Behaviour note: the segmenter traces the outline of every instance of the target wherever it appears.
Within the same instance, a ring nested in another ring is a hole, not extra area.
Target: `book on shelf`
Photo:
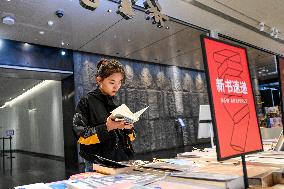
[[[130,111],[130,109],[124,104],[122,104],[111,112],[111,116],[112,120],[118,121],[123,120],[131,124],[132,124],[138,121],[140,116],[147,110],[149,106],[146,107],[134,113]]]

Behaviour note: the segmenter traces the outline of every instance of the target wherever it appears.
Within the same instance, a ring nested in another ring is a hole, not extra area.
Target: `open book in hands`
[[[138,121],[141,115],[149,106],[138,111],[134,113],[132,113],[128,107],[124,104],[122,104],[122,105],[118,107],[111,112],[111,118],[116,121],[123,120],[131,124]]]

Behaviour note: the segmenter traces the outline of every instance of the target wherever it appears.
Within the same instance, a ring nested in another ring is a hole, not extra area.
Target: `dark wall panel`
[[[67,71],[73,71],[72,58],[72,51],[65,50],[65,56],[61,55],[61,49],[57,48],[50,47],[30,44],[26,44],[22,42],[18,42],[9,40],[2,40],[0,51],[0,65],[18,66],[36,68],[47,69]]]
[[[197,141],[196,137],[197,135],[198,120],[199,104],[208,103],[208,98],[205,80],[205,73],[199,72],[173,66],[162,65],[126,59],[117,59],[126,67],[127,76],[126,83],[121,89],[117,97],[118,101],[125,104],[134,112],[149,105],[150,107],[143,115],[141,119],[135,125],[137,137],[134,143],[135,152],[144,152],[170,148],[186,145],[195,144]],[[104,56],[80,52],[74,52],[75,99],[76,104],[82,96],[96,87],[95,77],[96,69],[96,62],[102,58],[112,58]],[[183,118],[186,126],[183,129],[178,123],[176,118]]]
[[[64,142],[64,149],[65,165],[67,173],[65,174],[70,175],[71,175],[77,172],[79,167],[78,160],[77,142],[74,134],[72,128],[75,103],[74,94],[74,79],[73,75],[63,80],[62,81],[62,100],[63,120]]]

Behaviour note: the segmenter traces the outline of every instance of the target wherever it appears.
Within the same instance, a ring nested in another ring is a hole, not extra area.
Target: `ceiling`
[[[200,47],[199,36],[204,32],[173,21],[169,21],[165,24],[168,28],[158,28],[145,19],[145,13],[136,9],[134,18],[129,20],[125,20],[119,15],[115,13],[118,8],[118,4],[107,0],[100,0],[100,6],[94,11],[90,11],[85,9],[80,6],[78,0],[48,0],[44,1],[32,0],[0,0],[0,17],[11,16],[15,18],[15,24],[11,26],[0,23],[0,38],[13,40],[55,47],[108,55],[162,64],[172,65],[199,70],[203,70],[202,57]],[[13,90],[3,94],[4,90],[9,91],[12,85],[16,89],[22,90],[24,85],[34,85],[29,79],[19,82],[11,78],[7,79],[0,77],[0,86],[3,81],[8,84],[0,88],[1,98],[6,99],[12,97]],[[245,5],[239,0],[221,2],[244,11],[244,14],[258,17],[260,13],[256,11],[255,4],[258,4],[258,0],[251,1]],[[256,50],[250,50],[251,57],[255,57],[256,62],[263,62],[258,65],[272,66],[271,59],[272,55]],[[64,17],[58,18],[54,12],[60,8],[64,9]],[[54,21],[53,27],[47,24],[48,21]],[[278,6],[273,3],[273,8]],[[278,5],[283,3],[277,1]],[[138,5],[143,1],[139,0]],[[267,18],[267,21],[272,22],[272,21]],[[41,30],[45,34],[40,34]],[[265,16],[269,17],[270,13]]]

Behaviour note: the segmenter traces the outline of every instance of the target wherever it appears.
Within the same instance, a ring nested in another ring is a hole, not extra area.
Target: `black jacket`
[[[98,161],[95,155],[97,155],[111,160],[118,161],[124,161],[128,160],[132,158],[134,153],[131,143],[131,140],[133,140],[134,134],[133,129],[123,129],[125,130],[116,129],[108,132],[106,125],[106,120],[112,110],[118,106],[114,102],[113,97],[108,96],[103,94],[99,89],[97,89],[89,93],[88,93],[86,97],[81,98],[76,108],[75,113],[73,119],[73,130],[75,131],[78,141],[80,144],[80,156],[89,161],[96,162]]]

